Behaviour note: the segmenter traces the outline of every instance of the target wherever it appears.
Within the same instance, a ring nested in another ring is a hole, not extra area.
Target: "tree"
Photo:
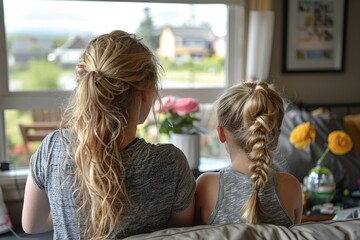
[[[26,79],[23,79],[23,90],[53,90],[60,89],[59,85],[58,80],[61,74],[61,69],[58,68],[54,63],[46,61],[31,60],[29,63],[29,67]]]
[[[136,34],[144,40],[149,47],[150,47],[155,51],[159,46],[159,36],[160,36],[159,32],[155,27],[152,18],[150,14],[150,9],[148,8],[144,8],[144,13],[145,17],[143,21],[141,21],[139,26],[136,32]]]

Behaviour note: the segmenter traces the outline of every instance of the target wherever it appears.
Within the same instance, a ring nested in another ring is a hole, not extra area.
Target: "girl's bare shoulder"
[[[278,172],[276,173],[278,184],[280,188],[283,187],[287,189],[291,189],[294,188],[298,190],[301,190],[301,184],[297,178],[291,174],[290,173],[282,172]]]
[[[201,174],[196,181],[198,186],[205,185],[211,185],[216,182],[217,183],[219,179],[219,173],[217,172],[208,172]]]
[[[299,183],[298,179],[293,175],[289,173],[283,172],[277,172],[276,175],[278,179],[279,180],[286,181],[290,181]]]

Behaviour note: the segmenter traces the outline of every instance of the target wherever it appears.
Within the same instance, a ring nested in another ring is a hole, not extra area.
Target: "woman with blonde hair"
[[[281,172],[277,172],[271,168],[272,158],[272,152],[276,149],[284,113],[283,101],[277,92],[268,84],[264,82],[245,82],[227,89],[217,102],[218,134],[220,141],[225,144],[231,160],[231,165],[217,173],[204,173],[197,179],[196,200],[196,224],[217,224],[246,222],[255,224],[260,223],[268,223],[287,226],[300,222],[302,215],[302,197],[300,184],[294,176]]]
[[[172,226],[188,226],[193,224],[195,181],[184,154],[171,144],[152,144],[136,137],[137,125],[144,122],[158,94],[158,74],[159,66],[153,53],[134,35],[118,30],[98,37],[89,42],[76,67],[77,77],[77,85],[72,100],[65,110],[59,130],[53,132],[45,138],[30,160],[30,173],[26,185],[22,219],[23,229],[28,233],[38,233],[54,229],[54,239],[116,239],[136,234],[154,231]]]

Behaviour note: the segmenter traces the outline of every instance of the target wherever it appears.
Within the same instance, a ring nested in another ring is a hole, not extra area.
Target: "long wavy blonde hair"
[[[158,63],[154,55],[147,46],[142,43],[135,35],[118,30],[95,38],[90,42],[82,55],[76,68],[77,76],[77,86],[72,99],[64,113],[63,119],[60,126],[69,130],[76,139],[72,143],[73,156],[68,157],[74,159],[75,163],[73,190],[77,207],[77,214],[86,218],[85,223],[79,222],[79,227],[83,227],[84,239],[107,239],[115,229],[122,226],[121,222],[125,204],[131,202],[124,181],[124,167],[121,156],[120,144],[124,136],[124,130],[128,125],[128,115],[139,91],[151,88],[158,97]]]
[[[276,149],[281,126],[284,115],[284,109],[282,99],[276,91],[272,88],[273,86],[264,82],[244,82],[228,89],[218,100],[217,113],[219,126],[226,129],[230,132],[240,148],[244,150],[251,162],[249,167],[252,174],[251,179],[254,187],[254,191],[243,207],[242,212],[242,218],[251,223],[259,223],[261,216],[265,216],[266,214],[260,201],[258,193],[265,185],[268,181],[269,166],[272,161],[272,151]]]

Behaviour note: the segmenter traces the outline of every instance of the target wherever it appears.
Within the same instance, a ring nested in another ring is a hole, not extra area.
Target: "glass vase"
[[[331,171],[327,167],[320,165],[322,164],[318,164],[313,168],[311,169],[307,177],[306,183],[305,183],[307,195],[307,200],[312,206],[321,204],[328,203],[332,200],[335,194],[335,183],[333,175]]]

